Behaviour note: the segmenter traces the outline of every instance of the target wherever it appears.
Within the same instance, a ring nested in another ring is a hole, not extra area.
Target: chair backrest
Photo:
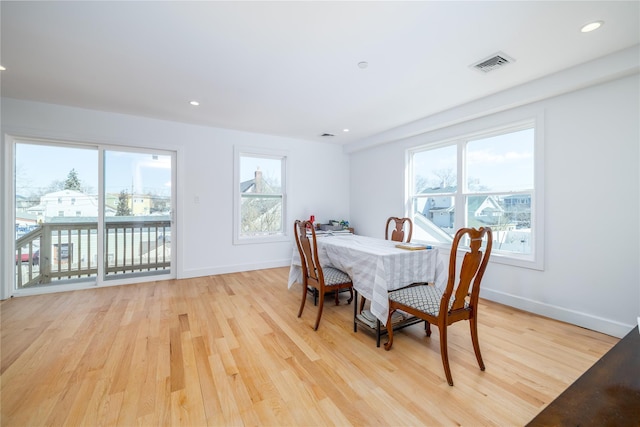
[[[310,221],[302,220],[296,220],[294,226],[294,233],[301,261],[304,280],[312,279],[312,281],[324,283],[323,272],[318,259],[316,233],[313,225]]]
[[[385,239],[394,241],[403,242],[407,243],[411,241],[413,226],[412,220],[408,218],[389,217],[386,223],[385,232]],[[391,228],[391,234],[389,234]]]
[[[492,248],[492,230],[488,227],[482,227],[478,229],[470,228],[463,228],[458,230],[453,240],[449,263],[449,273],[448,280],[441,303],[441,310],[447,311],[447,307],[451,298],[454,298],[449,310],[450,314],[464,307],[466,297],[470,295],[469,306],[476,307],[480,289],[480,284],[488,262]],[[468,237],[469,247],[465,253],[459,271],[457,265],[458,250],[459,244],[465,237]]]

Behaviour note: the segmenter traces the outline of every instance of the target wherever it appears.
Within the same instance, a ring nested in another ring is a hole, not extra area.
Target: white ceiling
[[[522,1],[332,2],[324,1],[256,2],[184,1],[162,2],[149,1],[113,2],[78,1],[12,2],[0,2],[1,26],[1,86],[2,96],[303,139],[348,144],[428,116],[640,43],[640,1]],[[515,59],[514,63],[485,75],[469,66],[500,51]],[[592,20],[604,20],[603,28],[583,35],[579,27]],[[356,64],[366,60],[370,66],[363,70]],[[199,100],[200,107],[189,106],[189,100]],[[323,133],[335,134],[333,138],[319,137]]]

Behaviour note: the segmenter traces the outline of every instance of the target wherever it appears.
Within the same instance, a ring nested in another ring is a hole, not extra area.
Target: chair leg
[[[323,292],[320,292],[319,304],[318,308],[318,312],[314,328],[317,331],[320,321],[322,315],[324,302],[325,296]]]
[[[385,350],[388,351],[391,349],[393,342],[393,325],[391,319],[391,317],[395,309],[391,309],[390,308],[389,313],[387,320],[387,332],[388,340],[384,345]]]
[[[348,289],[350,295],[348,300],[347,301],[348,305],[349,304],[353,301],[354,297],[353,288],[340,288],[336,290],[335,297],[335,304],[338,305],[339,305],[339,294],[342,290],[347,289]]]
[[[356,317],[358,313],[357,308],[358,304],[354,304],[353,309],[354,307],[353,320],[353,330],[355,334],[357,331],[357,322]],[[357,291],[354,291],[355,293],[355,297],[357,300]],[[351,290],[353,291],[353,289]]]
[[[447,333],[447,324],[438,326],[440,333],[440,341],[441,355],[446,377],[449,385],[453,387],[453,382],[450,368],[448,356]]]
[[[302,299],[298,314],[297,318],[298,317],[301,317],[305,304],[307,296],[308,290],[308,286],[305,284],[303,284],[302,287]]]
[[[478,337],[477,326],[477,320],[474,315],[470,320],[471,337],[475,354],[481,371],[484,371],[485,369],[480,350]]]
[[[430,337],[432,332],[431,330],[431,326],[430,322],[429,322],[425,320],[425,332],[427,337]]]

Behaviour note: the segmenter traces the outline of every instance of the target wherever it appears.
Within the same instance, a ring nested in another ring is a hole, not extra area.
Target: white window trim
[[[289,242],[289,231],[286,226],[289,222],[288,217],[289,207],[288,196],[290,183],[289,182],[289,155],[288,151],[270,149],[261,147],[241,146],[234,146],[234,165],[233,192],[234,196],[233,219],[233,245],[253,244],[279,242]],[[240,237],[241,211],[240,206],[241,202],[240,191],[240,160],[241,156],[246,156],[269,157],[282,160],[282,176],[284,182],[282,188],[282,210],[283,232],[279,234],[255,237]]]
[[[518,254],[493,251],[489,261],[507,265],[538,270],[544,270],[544,232],[545,228],[544,219],[545,215],[544,198],[544,115],[541,111],[536,114],[530,115],[525,119],[504,122],[486,128],[468,132],[462,132],[455,136],[440,140],[436,142],[408,147],[406,158],[407,163],[405,180],[406,196],[406,215],[412,215],[413,177],[413,164],[411,159],[414,152],[422,150],[426,148],[431,149],[454,144],[458,144],[458,171],[462,160],[461,147],[467,140],[515,131],[529,126],[534,128],[534,189],[531,202],[532,240],[531,246],[532,250],[531,254]],[[456,209],[456,223],[464,223],[464,219],[460,217],[465,215],[464,209]],[[464,192],[458,192],[456,196],[456,206],[464,205]],[[450,248],[450,246],[440,243],[428,242],[436,247]],[[459,185],[464,177],[458,172],[458,188],[466,188]],[[458,143],[463,140],[463,144]]]

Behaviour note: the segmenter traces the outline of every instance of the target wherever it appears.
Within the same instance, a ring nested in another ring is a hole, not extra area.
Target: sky
[[[16,194],[23,196],[40,193],[51,186],[54,181],[65,181],[70,171],[74,168],[83,188],[89,188],[91,194],[97,194],[98,184],[98,151],[94,148],[88,148],[20,143],[16,147]],[[171,184],[171,158],[167,155],[154,155],[150,153],[141,153],[109,150],[105,152],[105,177],[107,193],[118,193],[124,189],[129,193],[150,193],[158,195],[170,196]],[[242,157],[241,172],[241,181],[253,179],[256,169],[261,168],[265,179],[278,182],[281,174],[281,159],[265,157]]]
[[[15,157],[16,161],[16,194],[23,196],[28,196],[46,189],[56,180],[65,182],[71,169],[75,169],[83,187],[90,187],[90,194],[97,194],[98,186],[98,153],[97,149],[18,143],[16,147]],[[153,155],[149,153],[141,153],[105,151],[105,184],[107,193],[118,193],[124,189],[129,193],[150,193],[158,195],[171,196],[171,157],[166,155]]]
[[[488,191],[496,192],[505,191],[518,191],[534,188],[534,129],[527,129],[507,134],[467,141],[466,150],[467,179],[472,180],[478,185],[482,186]],[[455,175],[457,158],[456,144],[440,148],[427,150],[414,154],[414,174],[423,176],[430,184],[434,184],[438,180],[433,171],[450,169]]]
[[[249,180],[254,179],[256,170],[259,168],[263,174],[263,178],[272,183],[279,184],[281,175],[281,160],[272,158],[245,156],[241,156],[240,165],[240,183]]]
[[[533,128],[504,135],[470,141],[467,147],[467,176],[492,191],[520,190],[533,187]],[[88,148],[20,143],[16,145],[16,194],[26,197],[34,193],[39,194],[56,180],[64,182],[72,169],[76,170],[83,188],[89,188],[91,194],[98,194],[98,151],[94,148]],[[146,152],[105,151],[105,184],[107,193],[118,193],[124,189],[129,193],[148,193],[165,196],[171,196],[171,158],[167,155],[156,155]],[[416,154],[414,158],[414,171],[432,181],[437,179],[432,171],[444,169],[456,170],[456,150],[454,145]],[[258,166],[263,172],[263,176],[268,180],[277,180],[280,176],[280,159],[251,157],[242,157],[240,181],[252,179]]]

